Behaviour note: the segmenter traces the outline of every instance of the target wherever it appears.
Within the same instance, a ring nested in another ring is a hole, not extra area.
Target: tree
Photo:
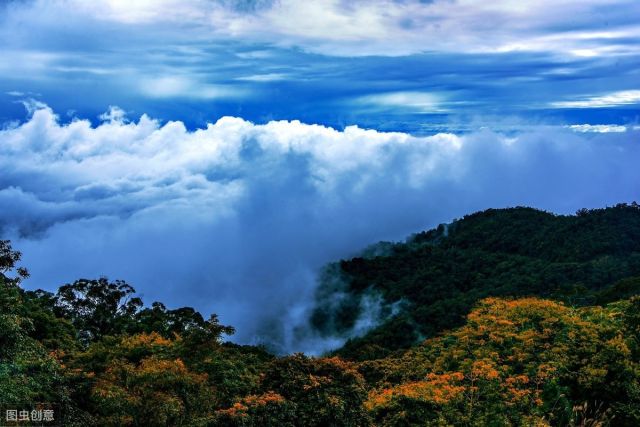
[[[58,402],[64,399],[61,377],[61,368],[57,360],[49,354],[42,344],[32,337],[34,326],[29,311],[25,309],[25,293],[19,286],[20,281],[28,276],[26,269],[15,266],[21,257],[20,252],[13,250],[9,241],[0,240],[0,400],[5,404],[43,401]],[[6,276],[15,270],[17,275],[13,277]]]
[[[377,379],[365,405],[380,425],[424,425],[426,419],[434,423],[461,425],[534,425],[545,420],[555,425],[566,425],[585,415],[574,410],[577,406],[597,407],[608,417],[615,417],[616,425],[633,426],[640,422],[638,385],[640,381],[640,360],[633,354],[635,301],[617,303],[607,307],[572,308],[556,302],[534,298],[526,298],[514,300],[490,298],[481,301],[469,315],[465,326],[428,341],[398,358],[364,363],[363,370]]]
[[[169,426],[192,425],[196,419],[205,418],[213,409],[215,402],[215,389],[209,385],[207,375],[193,371],[176,355],[176,343],[180,341],[167,339],[155,332],[140,335],[124,336],[107,347],[100,344],[94,344],[84,356],[84,360],[105,359],[105,364],[92,365],[96,371],[78,373],[86,376],[93,384],[90,391],[94,408],[102,425]],[[85,362],[79,366],[88,366]]]
[[[22,255],[21,252],[13,250],[9,240],[0,240],[0,283],[4,282],[9,284],[18,285],[22,279],[28,278],[29,274],[26,268],[22,267],[16,267],[16,265],[20,260]],[[13,272],[14,268],[17,275],[12,278],[8,277],[7,273]]]
[[[266,370],[260,386],[261,394],[241,402],[230,409],[237,419],[245,423],[236,425],[260,425],[260,417],[264,410],[277,412],[276,419],[294,419],[293,425],[316,426],[369,426],[369,420],[363,406],[366,395],[363,378],[357,371],[354,364],[335,358],[324,358],[316,359],[307,357],[301,354],[290,356],[274,360]],[[250,419],[252,414],[258,418]]]
[[[59,288],[54,300],[56,312],[59,316],[69,319],[78,331],[81,342],[85,344],[99,339],[107,335],[115,335],[123,333],[130,325],[134,321],[134,317],[143,304],[140,298],[131,296],[135,293],[135,289],[124,281],[109,282],[107,278],[103,277],[97,280],[80,279],[71,284],[66,284]]]

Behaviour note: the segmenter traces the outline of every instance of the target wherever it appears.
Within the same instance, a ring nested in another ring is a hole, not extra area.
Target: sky
[[[19,0],[0,3],[0,238],[12,240],[33,275],[24,286],[52,290],[79,277],[125,279],[148,301],[161,300],[169,307],[191,305],[206,313],[214,312],[238,330],[232,339],[242,343],[265,342],[284,351],[316,352],[339,344],[344,337],[319,337],[305,328],[323,266],[381,240],[397,240],[481,208],[527,205],[559,213],[640,200],[640,3],[634,0],[542,0],[537,2],[456,0],[303,1],[283,0]],[[379,321],[364,313],[375,298],[363,302],[363,325]]]

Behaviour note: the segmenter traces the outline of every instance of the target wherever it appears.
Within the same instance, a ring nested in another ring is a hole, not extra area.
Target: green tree
[[[70,320],[78,331],[80,341],[85,344],[99,339],[107,335],[116,335],[125,332],[134,321],[134,317],[143,304],[140,298],[134,297],[135,289],[124,281],[109,282],[105,277],[95,280],[80,279],[71,284],[61,286],[54,298],[55,308],[58,315]]]
[[[27,269],[15,266],[22,256],[19,252],[13,250],[9,241],[4,240],[0,242],[0,400],[4,403],[20,403],[36,401],[53,402],[58,403],[64,400],[64,391],[61,376],[61,368],[57,360],[48,353],[44,346],[31,336],[34,328],[33,322],[24,309],[24,292],[19,287],[20,281],[28,276]],[[17,273],[15,277],[8,277],[13,272]]]
[[[258,426],[263,419],[264,410],[271,410],[275,419],[294,420],[292,425],[317,426],[365,426],[370,424],[368,416],[362,405],[367,395],[363,380],[353,364],[337,358],[324,358],[316,359],[307,357],[300,354],[274,360],[267,368],[260,386],[262,394],[253,397],[248,402],[243,400],[229,410],[235,415],[238,425]],[[222,412],[228,416],[230,411]]]

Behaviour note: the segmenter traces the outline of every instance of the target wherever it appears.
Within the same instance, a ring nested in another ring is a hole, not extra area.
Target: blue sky
[[[149,302],[159,299],[171,307],[187,305],[219,314],[222,321],[238,327],[234,339],[244,343],[267,342],[285,351],[304,350],[315,352],[339,344],[345,337],[318,337],[306,327],[321,269],[329,262],[347,257],[380,240],[395,240],[482,208],[529,205],[559,213],[640,200],[640,2],[623,0],[487,1],[460,0],[300,1],[153,0],[25,0],[0,2],[0,238],[12,239],[32,274],[26,287],[52,289],[77,278],[105,276],[129,281]],[[363,325],[376,322],[363,314]]]
[[[229,1],[201,0],[179,1],[58,0],[5,2],[0,13],[2,48],[0,116],[5,120],[24,118],[24,112],[14,98],[33,97],[44,101],[65,119],[76,116],[94,119],[110,105],[116,105],[135,116],[145,113],[163,120],[182,120],[190,127],[200,126],[221,116],[233,114],[261,124],[273,119],[294,119],[340,127],[356,124],[377,129],[429,132],[435,123],[456,127],[473,119],[493,124],[496,116],[520,117],[551,124],[621,124],[637,122],[640,99],[639,4],[634,0],[537,2],[421,1]]]

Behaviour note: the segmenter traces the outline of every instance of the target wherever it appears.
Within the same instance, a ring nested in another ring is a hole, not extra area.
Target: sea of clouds
[[[224,117],[202,129],[188,130],[182,122],[160,122],[144,115],[132,122],[115,106],[102,116],[97,126],[82,118],[63,123],[47,105],[29,102],[30,116],[23,122],[5,124],[0,133],[0,237],[13,239],[32,275],[25,286],[50,290],[81,277],[92,278],[103,275],[128,281],[143,295],[146,302],[161,300],[171,307],[190,305],[206,313],[217,312],[222,322],[238,328],[233,340],[243,343],[267,343],[284,351],[318,351],[340,344],[343,337],[321,338],[311,333],[300,335],[313,304],[318,272],[326,263],[356,254],[360,249],[379,240],[395,240],[482,208],[528,205],[567,214],[583,207],[598,207],[640,199],[640,132],[631,126],[624,132],[576,132],[568,127],[531,127],[525,132],[507,135],[482,129],[462,135],[443,133],[418,138],[404,133],[386,133],[350,126],[342,130],[294,121],[274,121],[259,125],[234,117]]]

